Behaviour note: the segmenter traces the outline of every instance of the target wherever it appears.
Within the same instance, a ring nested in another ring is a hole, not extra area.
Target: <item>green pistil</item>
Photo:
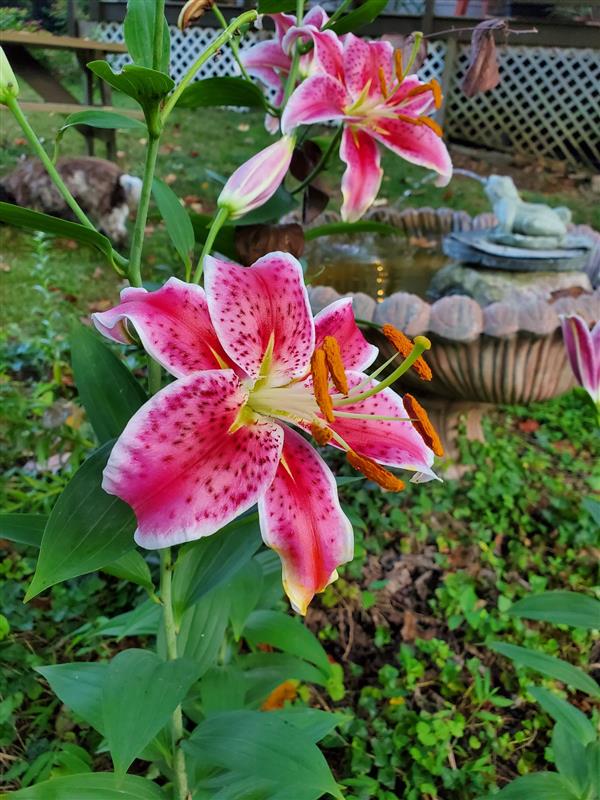
[[[407,372],[424,351],[431,347],[430,340],[422,336],[417,336],[414,341],[414,345],[412,350],[408,357],[386,378],[375,386],[365,391],[355,395],[351,395],[334,403],[334,412],[339,407],[356,403],[366,399],[379,393],[390,386],[399,378]]]

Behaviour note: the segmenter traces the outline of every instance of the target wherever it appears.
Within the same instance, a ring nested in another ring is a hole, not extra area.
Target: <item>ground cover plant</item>
[[[293,149],[288,138],[249,149],[247,165],[212,194],[207,180],[207,207],[218,193],[216,214],[191,221],[165,183],[154,188],[159,249],[141,262],[153,162],[160,149],[158,117],[174,103],[162,75],[146,65],[165,66],[160,12],[131,2],[131,18],[141,13],[155,38],[141,42],[132,24],[127,42],[138,66],[128,71],[148,122],[146,181],[128,263],[104,238],[64,223],[2,207],[3,219],[45,231],[30,238],[8,231],[4,237],[27,257],[9,257],[9,271],[25,272],[36,293],[27,324],[17,312],[5,338],[2,387],[9,425],[2,432],[7,473],[2,633],[5,673],[1,705],[5,776],[16,797],[108,797],[247,798],[344,796],[351,798],[476,798],[555,761],[558,770],[503,789],[502,797],[558,791],[589,800],[597,793],[594,697],[599,693],[587,666],[596,662],[592,633],[598,610],[591,596],[598,540],[598,441],[584,391],[533,408],[507,408],[487,423],[485,444],[464,443],[463,460],[474,468],[458,483],[408,484],[400,494],[380,490],[400,488],[400,478],[364,458],[382,446],[377,438],[361,453],[329,452],[320,470],[337,473],[341,509],[329,480],[327,531],[340,530],[334,546],[306,568],[306,542],[296,554],[268,523],[269,507],[260,499],[263,538],[283,552],[288,598],[307,617],[303,626],[283,598],[279,557],[261,546],[256,513],[252,509],[210,537],[177,536],[178,550],[132,550],[135,521],[130,509],[100,489],[100,473],[110,457],[104,485],[137,509],[139,544],[173,530],[170,523],[146,519],[144,502],[119,487],[118,472],[128,470],[113,443],[146,397],[146,383],[164,399],[181,385],[181,363],[200,356],[159,346],[143,314],[133,307],[149,297],[139,288],[118,298],[104,268],[93,291],[65,271],[74,267],[72,241],[88,241],[138,288],[142,268],[151,292],[182,291],[186,303],[195,291],[167,281],[174,268],[189,280],[204,270],[210,302],[219,304],[219,285],[243,274],[207,256],[233,247],[226,218],[236,219],[279,192],[264,221],[276,220],[289,201],[279,188]],[[334,344],[325,342],[311,368],[319,385],[319,359],[331,368],[310,430],[318,443],[330,438],[331,412],[342,435],[345,393]],[[109,346],[72,319],[93,313],[102,332],[122,340],[118,319],[127,314],[146,348],[175,374],[169,385],[135,340]],[[268,334],[254,364],[243,348],[238,364],[260,381],[282,369],[286,356]],[[571,617],[549,615],[518,604],[558,588]],[[412,467],[427,473],[434,455],[409,424],[402,442],[413,447]],[[221,325],[211,345],[214,372],[224,379],[231,346]],[[335,37],[306,27],[285,69],[291,72],[311,37],[315,48]],[[345,215],[352,219],[368,201],[356,187],[346,175]],[[349,336],[355,369],[371,354],[359,331],[348,321]],[[255,393],[251,411],[264,418],[285,409]],[[417,359],[428,342],[418,340],[392,380]],[[345,564],[348,526],[354,527],[355,559]],[[161,104],[144,92],[149,80],[167,96]],[[288,449],[280,481],[294,472],[294,457]],[[15,111],[15,84],[9,79],[4,100]],[[253,163],[271,177],[268,187],[254,179]],[[565,758],[565,729],[580,736]],[[574,752],[585,769],[574,774],[567,763]],[[405,124],[430,131],[439,149],[438,132],[423,123]],[[289,440],[311,461],[303,438]],[[541,664],[513,647],[545,655]],[[325,587],[337,563],[342,577]],[[97,71],[117,84],[120,80],[99,65]],[[579,614],[575,592],[589,603]],[[28,584],[29,604],[22,605],[24,584]],[[322,591],[307,609],[313,590]]]

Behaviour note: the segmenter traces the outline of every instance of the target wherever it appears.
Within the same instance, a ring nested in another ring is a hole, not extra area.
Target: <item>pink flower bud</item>
[[[295,138],[290,136],[284,136],[280,140],[264,149],[240,166],[231,176],[225,185],[218,199],[217,203],[220,208],[227,208],[231,219],[239,218],[250,211],[263,205],[275,192],[283,181],[290,164],[295,143]]]

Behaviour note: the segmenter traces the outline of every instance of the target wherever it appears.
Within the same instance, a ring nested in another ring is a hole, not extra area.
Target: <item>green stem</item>
[[[296,39],[292,60],[285,87],[281,108],[284,108],[295,87],[299,65],[301,52],[301,42]],[[298,25],[300,25],[304,15],[304,0],[297,0],[296,5],[296,20]]]
[[[301,191],[309,185],[314,179],[325,167],[334,149],[338,145],[344,128],[340,126],[331,140],[327,148],[313,169],[303,181],[291,191],[291,194],[295,194]]]
[[[421,336],[417,336],[414,341],[414,345],[412,350],[408,357],[386,378],[382,381],[369,389],[356,395],[351,395],[334,403],[334,414],[335,408],[356,403],[368,398],[380,392],[384,389],[390,386],[400,377],[406,373],[423,352],[431,347],[430,341],[425,337]]]
[[[193,279],[193,283],[198,284],[202,278],[204,262],[205,257],[210,254],[212,248],[217,235],[219,231],[229,217],[229,209],[220,206],[212,222],[199,259]]]
[[[163,39],[164,33],[164,10],[165,0],[155,0],[156,11],[155,14],[155,24],[153,44],[153,69],[160,71],[161,67]]]
[[[42,162],[50,177],[65,201],[80,222],[86,227],[95,231],[96,229],[76,201],[66,186],[52,161],[39,141],[36,135],[22,111],[15,97],[8,97],[5,102],[16,121],[18,123],[35,153]]]
[[[160,594],[163,606],[163,613],[167,658],[170,661],[178,658],[177,645],[177,630],[174,617],[172,598],[172,568],[171,549],[168,547],[160,550]],[[188,787],[184,753],[180,745],[184,732],[182,711],[181,706],[177,706],[172,715],[171,727],[172,737],[174,795],[175,800],[186,800],[188,796]]]
[[[132,237],[128,277],[132,286],[138,287],[142,286],[141,269],[141,261],[144,239],[144,233],[148,212],[159,145],[159,137],[150,134],[148,148],[146,154],[142,188]]]
[[[250,10],[242,14],[231,22],[225,31],[218,36],[204,52],[200,55],[169,97],[162,111],[161,117],[163,124],[169,115],[186,87],[193,79],[198,71],[204,64],[211,57],[230,39],[234,32],[244,25],[253,21],[257,18],[258,14],[255,10]]]
[[[232,36],[229,41],[229,45],[231,49],[234,58],[244,79],[250,82],[253,82],[246,70],[239,56],[239,51],[238,44],[234,36]],[[227,30],[228,24],[224,16],[216,4],[214,4],[211,9],[224,30]]]
[[[332,26],[350,4],[353,0],[343,0],[333,14],[329,19],[327,23],[324,27],[324,29],[328,29],[332,27]]]

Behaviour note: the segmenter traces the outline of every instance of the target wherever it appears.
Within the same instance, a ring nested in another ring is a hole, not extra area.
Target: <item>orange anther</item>
[[[399,82],[402,82],[404,79],[402,51],[397,48],[394,52],[394,57],[395,73],[397,78]]]
[[[326,420],[331,423],[335,421],[332,401],[329,392],[329,375],[327,366],[325,353],[322,348],[318,348],[313,354],[311,361],[311,372],[313,380],[313,392],[318,405]]]
[[[439,83],[436,79],[432,79],[429,83],[433,96],[434,102],[436,109],[438,109],[442,106],[443,95],[441,87]]]
[[[325,354],[327,366],[333,382],[338,392],[348,396],[349,388],[341,353],[340,347],[334,336],[326,336],[323,341],[322,348]]]
[[[404,482],[370,458],[361,455],[350,449],[346,454],[347,462],[364,475],[375,482],[383,488],[390,491],[397,492],[402,491],[405,487]]]
[[[414,427],[421,436],[426,445],[438,456],[443,456],[444,450],[439,436],[435,429],[431,423],[425,410],[411,394],[405,394],[402,399],[405,408],[412,420]]]
[[[379,78],[381,91],[383,96],[387,98],[388,94],[388,89],[384,71],[382,66],[378,67],[378,72]]]
[[[426,116],[420,116],[418,119],[420,124],[424,125],[431,129],[437,136],[442,137],[443,135],[443,131],[440,125],[434,120],[430,117]]]
[[[323,425],[319,425],[315,423],[311,423],[311,434],[317,443],[322,446],[328,445],[332,438],[332,434],[331,430],[327,427]]]
[[[297,697],[298,691],[297,691],[299,682],[296,680],[288,680],[275,688],[264,701],[261,706],[261,711],[272,711],[284,708],[286,701],[293,700]]]
[[[412,341],[403,333],[390,324],[385,324],[381,331],[388,340],[404,358],[408,357],[412,351],[414,345]],[[412,366],[422,380],[432,381],[432,373],[430,367],[422,356],[419,356]]]

